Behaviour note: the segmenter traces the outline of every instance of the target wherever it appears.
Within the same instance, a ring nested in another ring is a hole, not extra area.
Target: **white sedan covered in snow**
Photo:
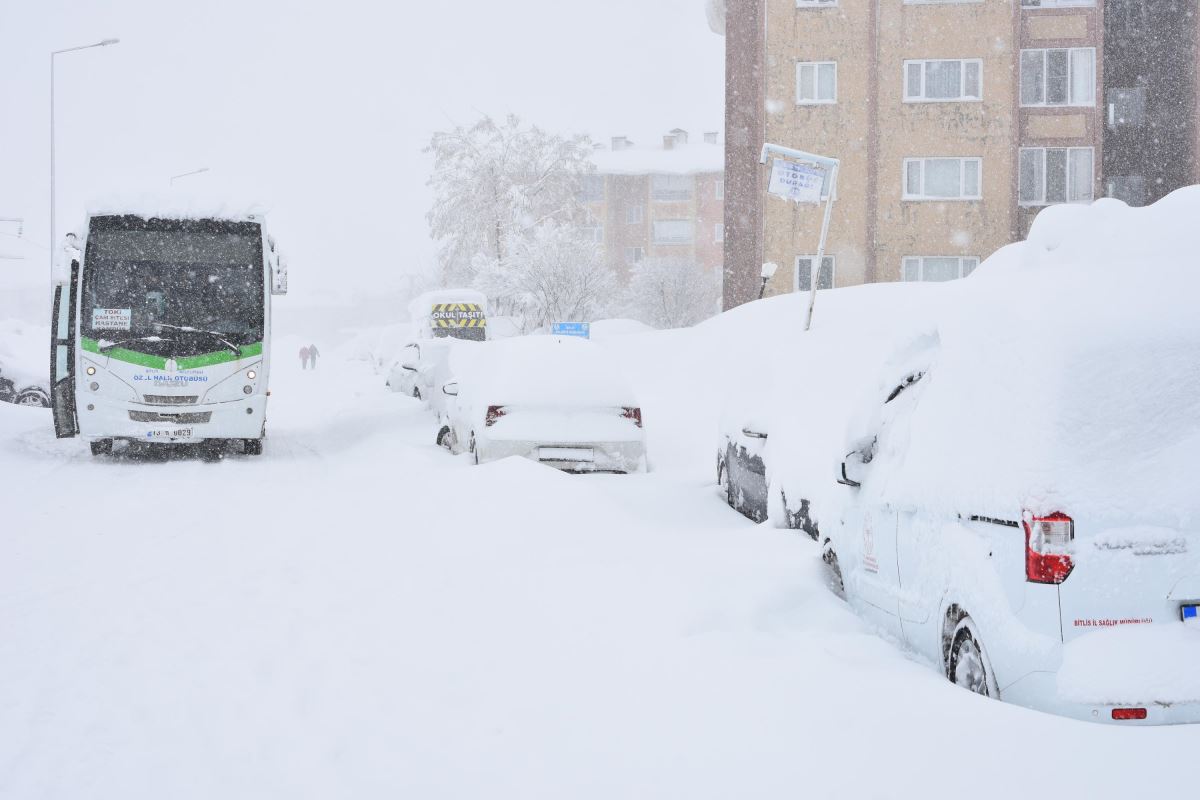
[[[641,410],[629,384],[616,364],[593,342],[567,337],[534,336],[478,344],[469,365],[442,389],[450,397],[437,441],[454,452],[469,452],[477,463],[513,456],[525,457],[570,472],[631,472],[645,469],[645,449]]]

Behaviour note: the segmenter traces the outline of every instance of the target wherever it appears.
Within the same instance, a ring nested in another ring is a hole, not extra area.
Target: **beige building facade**
[[[597,172],[589,179],[582,199],[590,217],[592,234],[604,247],[605,261],[623,281],[628,278],[630,270],[647,258],[698,264],[716,273],[722,269],[724,249],[724,150],[718,133],[704,133],[697,142],[688,132],[677,128],[652,145],[639,145],[624,137],[613,137],[609,144],[598,147],[592,157]]]
[[[1053,202],[1088,202],[1099,194],[1102,28],[1100,7],[1044,1],[1037,8],[1006,0],[944,2],[893,0],[765,0],[765,141],[839,158],[841,166],[821,287],[901,280],[943,280],[967,275],[986,256],[1024,234],[1037,210]],[[763,196],[764,259],[781,265],[768,289],[771,294],[809,288],[823,209]]]

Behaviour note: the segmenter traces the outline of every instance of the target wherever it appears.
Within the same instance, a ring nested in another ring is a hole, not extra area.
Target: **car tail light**
[[[505,413],[503,405],[488,405],[487,410],[487,415],[484,420],[484,426],[489,428],[496,424],[496,421],[500,419]]]
[[[622,417],[634,421],[637,427],[642,428],[642,413],[640,407],[626,407],[622,409]]]
[[[1120,721],[1131,720],[1145,720],[1147,717],[1147,708],[1114,708],[1111,712],[1112,719]]]
[[[1058,512],[1044,516],[1036,516],[1027,512],[1023,517],[1026,540],[1026,570],[1028,582],[1047,584],[1061,584],[1068,578],[1074,566],[1069,550],[1074,538],[1073,520],[1068,516]]]

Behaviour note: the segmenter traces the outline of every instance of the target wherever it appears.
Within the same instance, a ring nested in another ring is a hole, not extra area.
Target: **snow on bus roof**
[[[180,195],[156,193],[141,193],[130,195],[106,195],[98,197],[88,204],[88,216],[134,216],[146,219],[152,218],[186,220],[197,220],[206,219],[239,222],[249,221],[264,222],[267,209],[260,204],[222,196],[198,194]]]

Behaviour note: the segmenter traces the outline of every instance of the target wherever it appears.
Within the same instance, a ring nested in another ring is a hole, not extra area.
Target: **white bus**
[[[82,437],[89,442],[93,455],[111,454],[115,440],[156,444],[189,443],[239,443],[244,454],[261,455],[266,430],[272,294],[286,294],[286,268],[258,216],[186,219],[120,214],[90,215],[84,240],[72,254],[69,280],[54,287],[51,364],[53,418],[58,438]]]

